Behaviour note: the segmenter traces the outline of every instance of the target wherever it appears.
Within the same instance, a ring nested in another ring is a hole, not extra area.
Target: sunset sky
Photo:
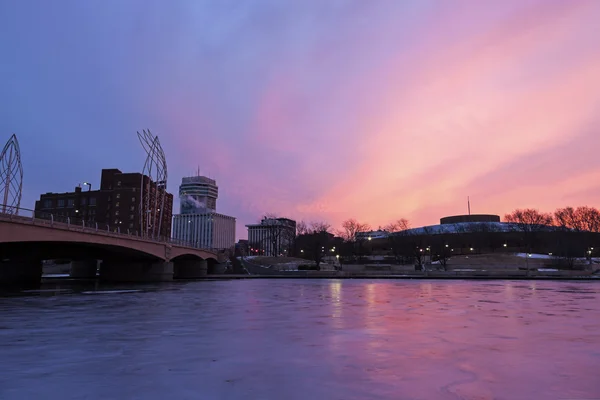
[[[245,223],[254,223],[266,212],[301,220],[329,222],[336,228],[349,216],[377,227],[400,217],[408,218],[413,226],[436,224],[442,216],[467,212],[466,197],[471,197],[472,212],[502,214],[518,207],[534,207],[548,211],[567,205],[600,206],[600,0],[487,1],[315,0],[138,0],[0,0],[0,142],[16,132],[20,141],[25,173],[22,207],[32,208],[40,193],[70,191],[80,182],[90,181],[98,188],[101,168],[118,168],[125,172],[138,172],[146,159],[135,132],[147,128],[160,137],[169,165],[169,190],[175,194],[182,177],[199,171],[217,180],[220,191],[218,211],[238,218],[237,237],[246,237]]]

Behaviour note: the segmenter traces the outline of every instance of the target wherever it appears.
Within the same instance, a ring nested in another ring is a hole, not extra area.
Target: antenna
[[[471,215],[470,203],[470,199],[468,195],[468,215]]]

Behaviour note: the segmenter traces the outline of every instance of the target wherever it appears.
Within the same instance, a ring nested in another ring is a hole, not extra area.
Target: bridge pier
[[[13,259],[5,262],[0,262],[0,285],[11,285],[20,286],[24,285],[27,286],[31,285],[36,286],[41,283],[42,269],[42,260]]]
[[[192,259],[186,259],[182,260],[174,260],[174,279],[192,279],[202,277],[207,275],[208,271],[208,263],[206,260]]]
[[[70,277],[78,279],[93,279],[97,277],[98,261],[96,260],[72,260],[71,263]]]
[[[156,262],[143,261],[123,261],[103,260],[100,269],[100,280],[115,282],[150,282],[173,281],[173,262],[155,261]]]

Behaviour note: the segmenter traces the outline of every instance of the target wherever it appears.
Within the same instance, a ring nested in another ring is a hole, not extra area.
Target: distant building
[[[285,218],[263,218],[259,224],[253,224],[247,225],[248,231],[248,244],[250,248],[250,254],[269,256],[274,256],[290,254],[292,249],[296,234],[296,221]]]
[[[235,244],[235,234],[236,218],[215,212],[218,195],[218,187],[215,180],[203,176],[183,177],[179,190],[180,202],[180,214],[173,216],[173,238],[184,241],[195,247],[217,249],[232,249]]]
[[[91,184],[85,183],[89,189],[85,192],[81,186],[76,187],[74,192],[52,193],[42,194],[35,205],[36,214],[41,218],[50,218],[50,214],[66,219],[68,217],[74,221],[81,220],[99,224],[99,228],[106,229],[107,224],[111,230],[118,230],[138,235],[146,230],[140,226],[140,209],[141,205],[140,192],[142,185],[142,178],[152,191],[164,190],[151,181],[149,177],[138,173],[123,173],[117,169],[102,169],[100,189],[92,190]],[[166,192],[160,232],[161,237],[171,237],[171,230],[173,195]]]
[[[193,177],[186,177],[182,178],[182,182],[179,189],[180,207],[180,214],[196,214],[211,211],[216,211],[216,204],[218,196],[218,187],[215,180],[202,176],[195,176]]]

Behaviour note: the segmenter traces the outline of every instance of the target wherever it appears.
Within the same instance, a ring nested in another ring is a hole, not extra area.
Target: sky
[[[149,129],[160,138],[168,163],[168,190],[176,194],[182,177],[201,173],[217,180],[220,192],[216,211],[237,217],[237,237],[246,238],[245,224],[256,223],[265,212],[305,221],[326,221],[337,229],[345,219],[354,218],[375,227],[406,217],[413,227],[437,223],[442,216],[466,213],[468,195],[473,213],[503,214],[516,208],[533,207],[546,211],[569,205],[600,206],[600,2],[595,0],[484,1],[380,0],[102,0],[0,0],[0,142],[17,133],[24,166],[23,208],[32,208],[40,193],[71,191],[80,182],[89,181],[98,188],[101,168],[118,168],[125,172],[141,172],[146,157],[135,132]]]

